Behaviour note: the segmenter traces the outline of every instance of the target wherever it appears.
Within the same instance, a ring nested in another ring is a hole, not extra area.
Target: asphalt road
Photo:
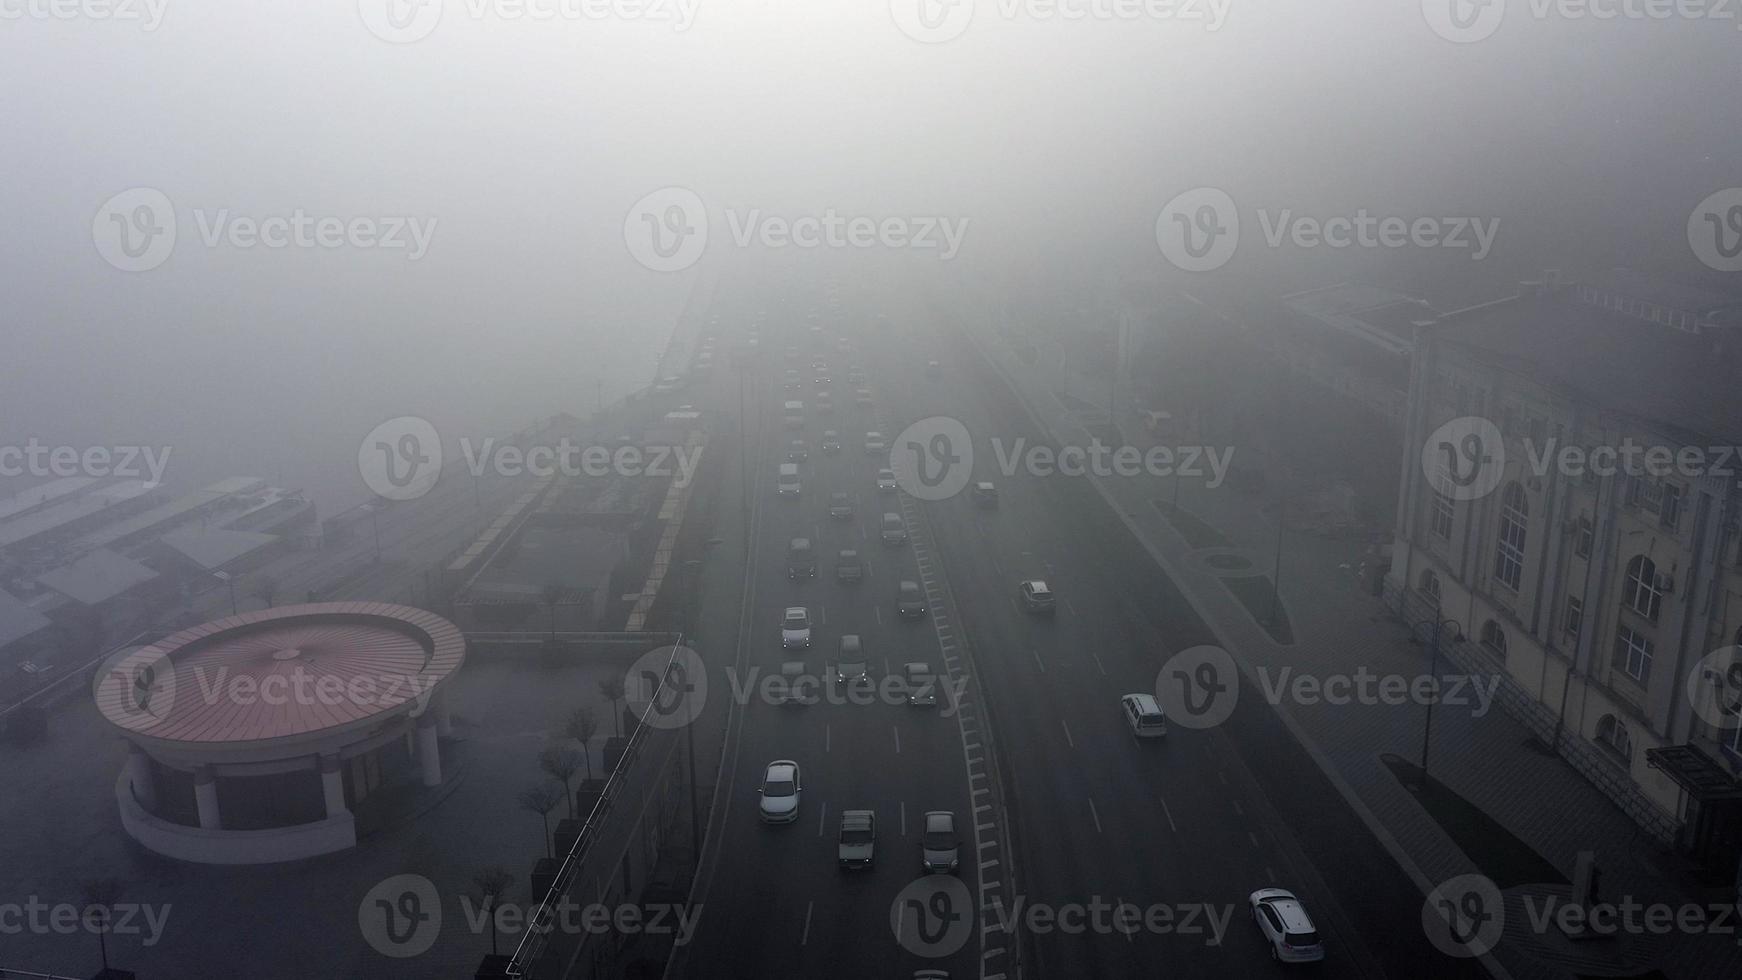
[[[752,569],[741,668],[710,675],[710,697],[731,693],[744,711],[732,773],[719,795],[726,809],[700,931],[685,958],[687,976],[910,976],[921,970],[943,970],[939,976],[977,977],[977,945],[969,941],[947,956],[921,955],[898,943],[889,917],[902,890],[921,876],[918,844],[924,811],[954,810],[964,835],[962,880],[972,898],[976,893],[969,785],[961,732],[947,692],[932,709],[905,704],[905,690],[885,681],[918,660],[941,672],[945,665],[935,618],[902,620],[894,611],[898,581],[921,579],[913,542],[893,546],[878,539],[881,514],[900,510],[894,495],[876,492],[875,473],[885,462],[863,450],[871,414],[854,405],[844,375],[832,379],[838,405],[833,415],[815,412],[811,340],[802,329],[779,331],[772,317],[762,339],[775,347],[749,381],[752,492]],[[798,762],[802,772],[802,801],[796,822],[775,827],[759,820],[757,792],[765,766],[778,758]],[[878,817],[876,857],[871,869],[843,872],[836,863],[840,814],[846,809],[871,809]],[[872,690],[835,685],[831,679],[840,638],[848,633],[861,637]],[[813,682],[815,704],[785,704],[762,682],[789,661],[800,662]],[[809,452],[798,497],[776,495],[776,475],[789,441],[803,438]],[[782,649],[781,616],[790,605],[806,606],[814,623],[812,646],[804,650]],[[789,579],[785,553],[793,537],[809,537],[819,560],[815,578]],[[857,549],[866,561],[866,576],[857,585],[836,581],[834,567],[840,549]],[[779,419],[780,404],[791,396],[813,405],[801,429],[786,428]],[[828,516],[830,492],[849,492],[855,509],[849,521]],[[705,392],[737,404],[735,374],[716,381]],[[796,395],[779,388],[786,366],[800,367],[805,389]],[[838,455],[821,453],[822,433],[839,429],[845,445]],[[803,358],[788,363],[780,351],[788,342],[802,346]],[[831,368],[847,366],[830,348]]]
[[[813,673],[824,676],[843,632],[863,635],[876,681],[908,659],[941,660],[933,622],[899,622],[892,612],[895,583],[920,577],[913,547],[879,544],[875,522],[892,505],[874,490],[874,472],[888,460],[862,451],[867,428],[892,439],[908,422],[938,414],[960,420],[975,437],[976,477],[999,483],[999,506],[983,510],[966,494],[906,507],[931,579],[944,585],[946,637],[960,638],[996,742],[1010,822],[994,829],[1013,850],[999,887],[980,894],[965,851],[962,879],[985,922],[1003,920],[1021,942],[1020,974],[1027,977],[1254,976],[1281,974],[1247,912],[1247,895],[1258,887],[1287,887],[1302,897],[1327,945],[1321,976],[1479,977],[1480,969],[1434,952],[1419,925],[1422,898],[1259,697],[1241,697],[1231,718],[1205,731],[1175,723],[1166,739],[1137,741],[1117,713],[1120,694],[1155,691],[1158,670],[1179,649],[1214,642],[1211,631],[1082,479],[1000,472],[990,439],[1042,441],[1003,382],[954,331],[895,294],[863,301],[844,292],[844,321],[863,349],[849,358],[826,349],[834,372],[853,362],[869,368],[878,409],[862,413],[839,376],[833,417],[809,411],[802,433],[780,428],[779,402],[791,396],[814,402],[804,307],[825,305],[820,295],[771,312],[751,396],[755,519],[745,662],[765,672],[779,672],[781,609],[806,604],[816,622],[814,647],[802,658]],[[936,807],[971,813],[961,734],[941,714],[896,704],[783,706],[750,696],[725,799],[728,810],[701,931],[685,962],[688,976],[992,976],[1019,971],[995,958],[977,962],[973,942],[951,957],[931,961],[896,943],[889,927],[890,903],[917,876],[917,814]],[[805,768],[803,809],[796,825],[769,828],[758,821],[756,789],[765,763],[790,758]],[[834,868],[834,835],[845,808],[874,808],[880,821],[877,868],[847,875]],[[772,487],[785,444],[797,434],[809,445],[800,499],[777,498]],[[1045,578],[1061,599],[1055,618],[1023,613],[1015,593],[1023,578]],[[817,542],[818,578],[793,583],[785,577],[785,547],[797,535]],[[857,547],[872,566],[864,584],[844,587],[831,577],[833,554],[841,547]],[[850,492],[858,511],[851,522],[832,522],[825,512],[833,490]],[[845,449],[838,457],[817,453],[823,429],[838,430]],[[783,392],[779,379],[788,365],[800,368],[804,393]],[[889,334],[864,329],[878,311],[895,317]],[[796,363],[782,356],[789,342],[801,348]]]

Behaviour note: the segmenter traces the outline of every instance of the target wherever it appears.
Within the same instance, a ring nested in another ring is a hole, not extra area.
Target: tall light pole
[[[226,572],[221,570],[211,573],[217,578],[228,586],[231,609],[231,615],[234,616],[238,614],[237,603],[235,591],[235,584],[233,576]]]
[[[1436,596],[1434,612],[1434,621],[1430,639],[1430,666],[1429,675],[1435,682],[1434,695],[1429,698],[1424,716],[1424,727],[1418,772],[1419,785],[1425,789],[1428,777],[1428,763],[1434,703],[1438,700],[1438,675],[1437,670],[1442,630],[1447,623],[1451,623],[1456,628],[1459,624],[1440,615],[1439,601]]]
[[[1280,602],[1279,595],[1283,541],[1286,525],[1286,506],[1287,502],[1286,479],[1279,481],[1278,508],[1278,523],[1273,560],[1272,591],[1269,625],[1274,629],[1279,624],[1280,610]]]

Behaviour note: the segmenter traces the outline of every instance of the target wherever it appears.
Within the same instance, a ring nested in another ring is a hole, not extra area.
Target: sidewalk
[[[1355,674],[1356,670],[1413,678],[1430,672],[1428,653],[1378,599],[1361,590],[1358,574],[1368,543],[1286,532],[1283,540],[1279,596],[1295,642],[1278,644],[1222,580],[1253,577],[1267,594],[1278,540],[1275,501],[1189,479],[1178,489],[1180,509],[1220,533],[1228,546],[1194,547],[1164,513],[1176,490],[1170,478],[1090,477],[1202,615],[1251,680],[1256,676]],[[1654,840],[1566,762],[1531,746],[1531,732],[1495,702],[1488,707],[1440,705],[1433,715],[1429,769],[1431,776],[1500,824],[1571,881],[1579,851],[1592,851],[1602,874],[1601,898],[1681,906],[1706,902],[1653,869],[1651,859],[1665,857]],[[1337,705],[1289,696],[1285,689],[1276,708],[1370,821],[1425,892],[1456,876],[1482,872],[1382,759],[1389,753],[1413,765],[1421,755],[1425,711],[1420,705]],[[1625,935],[1613,940],[1571,943],[1553,926],[1533,928],[1524,902],[1569,894],[1565,881],[1534,884],[1497,880],[1505,899],[1505,938],[1493,954],[1516,980],[1648,974],[1654,967],[1675,978],[1742,976],[1742,952],[1733,935]],[[983,329],[973,339],[1059,444],[1089,445],[1090,435],[1050,386]],[[1121,419],[1120,430],[1137,447],[1152,445],[1137,418]],[[1444,656],[1433,672],[1444,677],[1462,669]],[[1264,697],[1264,687],[1248,682],[1240,696]]]

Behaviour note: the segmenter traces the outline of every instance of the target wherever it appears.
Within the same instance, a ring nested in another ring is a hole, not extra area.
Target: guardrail
[[[678,731],[649,722],[649,716],[673,689],[674,675],[683,672],[676,659],[684,637],[679,633],[657,688],[642,711],[617,762],[569,850],[565,853],[549,887],[540,898],[529,921],[542,926],[526,930],[504,969],[507,977],[548,980],[565,980],[573,976],[587,941],[584,936],[571,948],[561,948],[556,940],[566,937],[550,924],[553,916],[569,901],[595,849],[606,839],[602,831],[614,808],[637,801],[630,793],[630,783],[638,774],[635,766],[656,739],[663,742],[668,766],[671,755],[692,744]],[[598,884],[614,883],[623,877],[622,854],[608,854],[609,866]],[[659,634],[641,634],[627,638],[645,643]],[[650,802],[645,787],[640,785],[643,814]],[[694,755],[689,756],[690,778],[695,779]],[[689,806],[696,806],[692,784]],[[624,854],[632,841],[624,840]],[[587,899],[602,900],[602,894]]]

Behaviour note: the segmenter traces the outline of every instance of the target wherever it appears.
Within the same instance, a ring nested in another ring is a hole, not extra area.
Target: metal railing
[[[566,935],[552,925],[552,917],[569,903],[579,885],[599,885],[598,900],[611,890],[608,883],[623,873],[620,866],[633,839],[624,839],[622,850],[605,846],[640,824],[651,802],[648,789],[661,790],[657,780],[668,775],[673,757],[683,752],[692,784],[688,806],[695,806],[693,781],[696,777],[693,746],[681,731],[649,722],[649,717],[673,689],[674,675],[682,676],[677,656],[684,648],[679,634],[656,690],[651,694],[598,798],[556,872],[552,884],[538,900],[530,921],[543,927],[527,929],[511,955],[505,970],[508,977],[547,980],[565,980],[573,976],[590,939],[606,940],[602,937]],[[606,835],[607,824],[623,804],[636,802],[631,795],[631,783],[651,772],[654,785],[640,784],[642,809],[633,813],[634,823],[617,827],[615,837]],[[607,871],[602,875],[585,875],[596,852],[605,854]],[[637,772],[637,762],[657,751],[659,768]],[[651,635],[643,633],[636,638],[645,643]],[[643,881],[651,880],[653,870],[649,867]]]

